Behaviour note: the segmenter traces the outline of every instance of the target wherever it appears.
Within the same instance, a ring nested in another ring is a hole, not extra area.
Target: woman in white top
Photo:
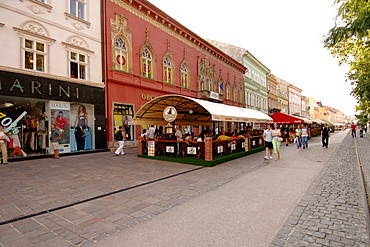
[[[280,160],[280,141],[278,140],[281,135],[281,130],[279,129],[277,124],[275,122],[274,126],[274,130],[273,128],[272,135],[273,139],[272,141],[274,153],[278,154],[277,155],[277,157],[275,159],[276,162],[279,158]]]
[[[306,125],[307,124],[304,124],[301,129],[301,134],[302,148],[304,149],[308,147],[308,138],[309,134],[308,133],[308,129]]]

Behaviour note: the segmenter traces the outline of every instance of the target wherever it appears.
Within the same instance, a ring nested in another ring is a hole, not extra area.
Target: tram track
[[[137,188],[141,187],[158,182],[162,181],[179,176],[202,169],[206,168],[204,167],[198,167],[193,169],[173,174],[146,182],[136,185],[121,189],[117,190],[107,193],[96,196],[72,203],[57,207],[30,214],[29,214],[8,220],[0,222],[0,226],[5,225],[23,220],[43,215],[71,207],[102,198],[113,195],[119,193],[131,190]]]
[[[364,188],[363,188],[366,205],[367,219],[367,228],[368,234],[370,237],[370,191],[369,184],[370,182],[367,177],[365,169],[363,165],[363,161],[361,157],[361,153],[358,147],[357,138],[354,138],[354,142],[356,154],[357,161],[361,176],[362,184]]]

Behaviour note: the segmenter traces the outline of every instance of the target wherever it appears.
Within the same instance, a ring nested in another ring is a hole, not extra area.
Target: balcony
[[[220,103],[224,101],[223,95],[220,94],[216,92],[205,90],[198,92],[198,98],[201,99],[210,101],[214,102],[218,102]]]

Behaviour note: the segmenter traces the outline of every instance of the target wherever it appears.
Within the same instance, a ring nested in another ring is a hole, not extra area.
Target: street
[[[212,167],[203,167],[138,158],[136,149],[126,149],[127,155],[116,157],[113,152],[106,152],[62,157],[58,160],[45,159],[22,161],[0,166],[0,246],[309,246],[315,244],[319,246],[369,246],[367,208],[355,151],[355,140],[344,131],[332,134],[328,149],[322,148],[320,136],[310,139],[308,149],[296,149],[294,144],[281,146],[281,160],[263,162],[264,152],[258,153]],[[370,144],[370,139],[366,136],[356,141],[365,171],[370,175],[368,148]]]

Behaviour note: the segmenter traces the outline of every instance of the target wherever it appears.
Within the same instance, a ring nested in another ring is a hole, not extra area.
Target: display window
[[[51,124],[55,124],[62,134],[61,139],[58,140],[60,152],[70,152],[84,150],[94,149],[94,105],[69,102],[53,101],[31,98],[14,97],[2,96],[0,103],[0,120],[2,131],[7,133],[8,138],[7,145],[8,156],[29,156],[53,153],[50,147],[50,142],[49,138],[51,131]]]
[[[135,135],[134,132],[134,127],[132,124],[132,120],[134,115],[133,106],[131,105],[118,104],[114,104],[114,110],[113,114],[114,118],[114,131],[118,130],[119,126],[122,126],[124,131],[126,135],[126,139],[130,141],[134,140]]]

